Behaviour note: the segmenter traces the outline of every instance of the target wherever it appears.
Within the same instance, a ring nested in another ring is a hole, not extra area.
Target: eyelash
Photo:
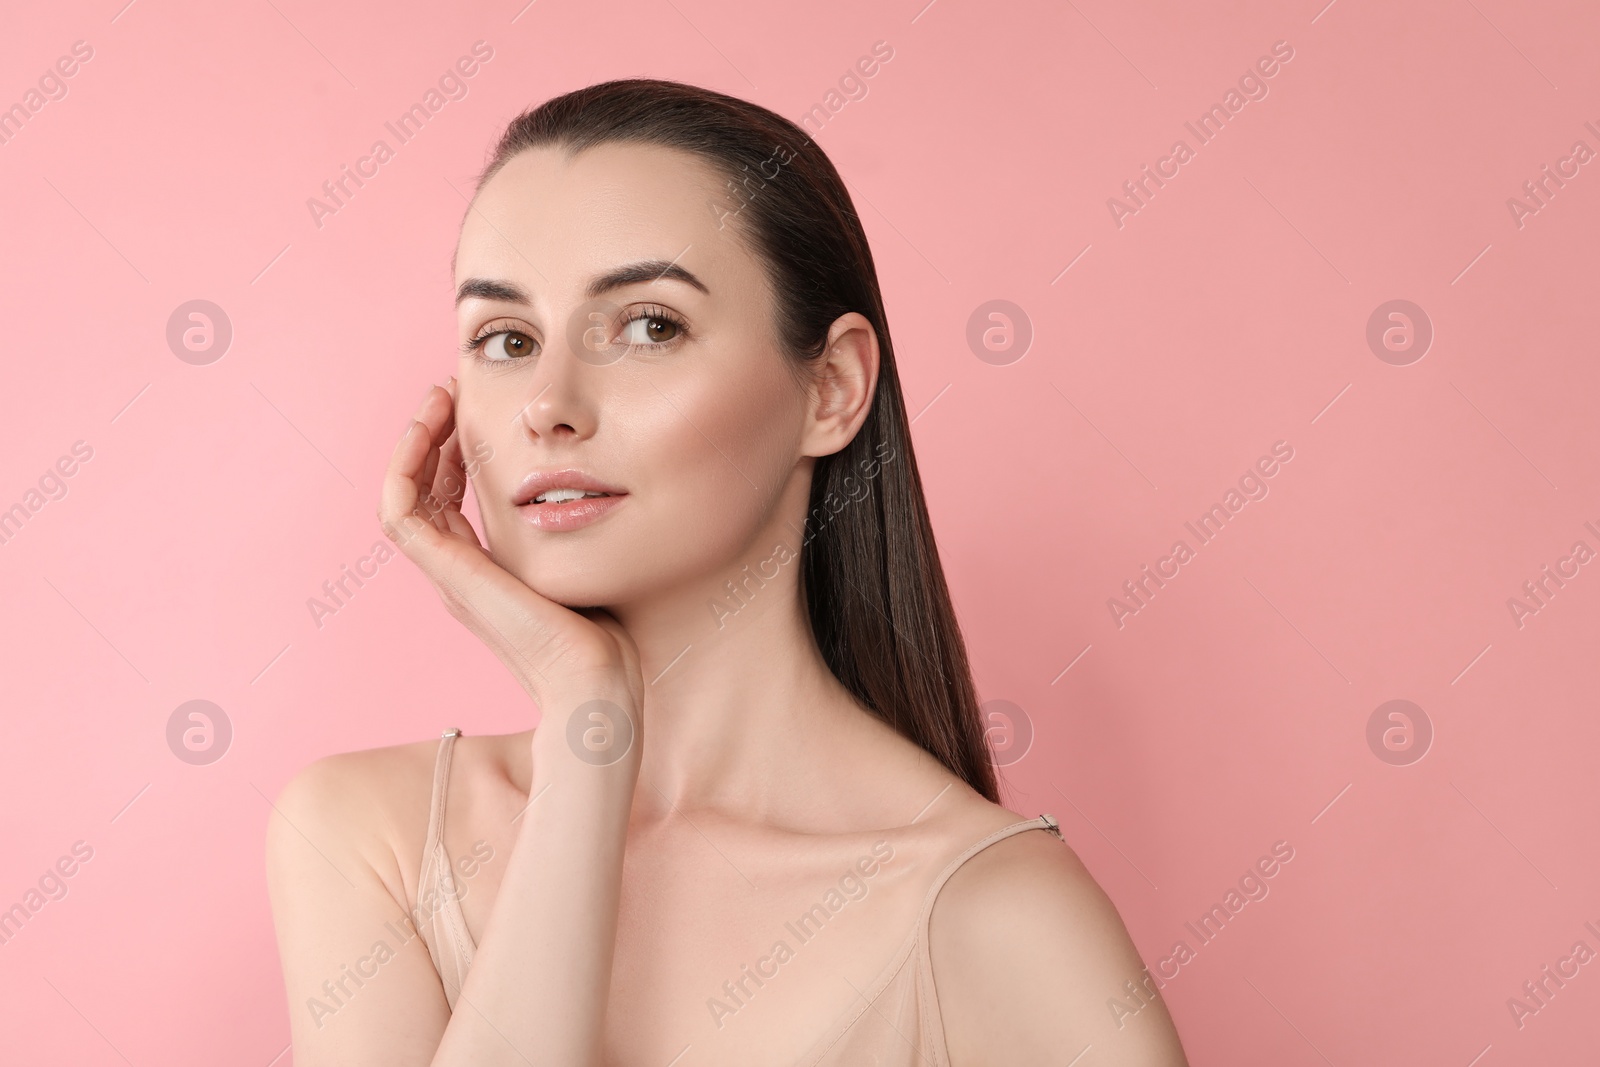
[[[687,332],[687,325],[681,317],[665,308],[655,305],[645,305],[622,321],[621,325],[625,328],[632,323],[641,319],[662,321],[673,324],[678,334],[668,341],[629,344],[627,349],[665,349],[683,340]],[[515,332],[527,334],[527,331],[506,327],[501,319],[486,324],[479,330],[478,334],[461,346],[462,353],[470,355],[477,353],[479,362],[500,364],[518,362],[520,359],[486,359],[482,357],[481,350],[487,341],[498,334]]]

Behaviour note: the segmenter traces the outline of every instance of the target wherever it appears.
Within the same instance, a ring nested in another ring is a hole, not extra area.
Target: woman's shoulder
[[[928,945],[953,1062],[1029,1062],[1075,1039],[1074,1050],[1106,1040],[1107,1000],[1118,997],[1133,1004],[1126,984],[1132,982],[1155,1010],[1117,1037],[1115,1063],[1182,1064],[1182,1054],[1165,1008],[1150,988],[1141,959],[1114,904],[1072,848],[1051,832],[1013,832],[977,851],[953,872],[936,899],[929,921]],[[996,1002],[1012,1005],[1012,1012],[992,1012]]]
[[[930,920],[930,942],[963,960],[974,953],[995,956],[999,945],[1022,946],[1041,933],[1077,936],[1084,932],[1071,927],[1121,922],[1109,900],[1070,844],[1042,827],[1011,833],[982,845],[950,874],[939,894]],[[999,805],[986,805],[989,810],[969,816],[997,832],[1025,818]]]
[[[438,744],[438,738],[324,755],[302,766],[283,787],[274,806],[284,815],[300,814],[323,822],[333,816],[353,827],[376,816],[392,815],[395,802],[429,791]]]
[[[325,755],[301,767],[284,786],[277,803],[308,812],[333,812],[350,816],[353,823],[409,812],[420,803],[425,815],[431,799],[442,738],[434,738]],[[471,777],[475,772],[493,770],[512,777],[526,760],[516,758],[528,747],[531,731],[518,734],[488,735],[457,735],[450,759],[452,777]]]
[[[401,858],[414,838],[419,856],[426,827],[412,831],[411,823],[427,817],[437,739],[324,755],[304,765],[290,777],[273,802],[267,835],[268,867],[304,862],[307,846],[343,873],[346,864],[371,869],[398,900],[404,900],[408,887]]]
[[[275,798],[268,834],[269,861],[306,843],[331,858],[339,854],[370,866],[399,901],[409,897],[426,836],[442,738],[434,738],[325,755],[310,762],[294,773]],[[452,799],[480,787],[485,778],[502,781],[519,773],[517,752],[527,749],[526,734],[457,736],[450,758],[450,792]]]

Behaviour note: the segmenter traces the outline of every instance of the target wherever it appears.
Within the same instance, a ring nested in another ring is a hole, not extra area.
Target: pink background
[[[1588,965],[1519,1029],[1505,1002],[1600,923],[1596,694],[1600,564],[1589,563],[1520,628],[1506,602],[1600,525],[1596,268],[1600,162],[1589,163],[1519,228],[1506,202],[1600,125],[1594,5],[1496,0],[1191,4],[741,3],[327,4],[109,1],[27,7],[0,36],[0,106],[17,101],[80,39],[94,54],[0,151],[6,368],[0,509],[16,504],[81,439],[94,454],[0,551],[4,613],[0,908],[11,906],[79,839],[94,855],[0,952],[0,1060],[32,1064],[288,1064],[287,1012],[262,876],[267,801],[299,766],[330,752],[531,724],[523,695],[403,560],[389,564],[319,630],[305,602],[374,544],[378,474],[425,384],[452,368],[449,255],[472,175],[507,120],[550,95],[614,76],[669,76],[745,96],[798,120],[880,39],[895,53],[818,135],[856,196],[879,265],[937,530],[985,699],[1014,701],[1033,724],[1033,746],[1006,769],[1012,808],[1050,812],[1116,903],[1150,966],[1278,840],[1293,858],[1164,991],[1194,1064],[1571,1064],[1600,1047],[1600,963]],[[319,228],[305,205],[479,39],[495,54],[425,128]],[[168,716],[192,698],[217,702],[234,729],[225,757],[205,767],[179,761],[165,740]],[[221,306],[235,333],[224,358],[203,367],[178,360],[165,339],[168,316],[194,298]],[[978,360],[965,339],[973,310],[997,298],[1022,307],[1035,333],[1025,356],[1002,366]],[[1423,359],[1392,366],[1367,346],[1368,317],[1394,298],[1420,305],[1436,333]],[[1393,766],[1368,747],[1367,720],[1391,698],[1418,704],[1435,734],[1423,759]],[[1209,545],[1184,530],[1279,440],[1294,454]],[[1295,53],[1209,145],[1185,129],[1281,39]],[[1182,537],[1196,556],[1120,628],[1106,602]],[[1119,228],[1106,202],[1182,137],[1196,155]]]

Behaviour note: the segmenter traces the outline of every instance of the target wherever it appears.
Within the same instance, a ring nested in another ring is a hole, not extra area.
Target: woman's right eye
[[[537,343],[526,334],[516,331],[500,331],[485,338],[481,346],[484,359],[489,362],[502,362],[532,355],[537,347]]]

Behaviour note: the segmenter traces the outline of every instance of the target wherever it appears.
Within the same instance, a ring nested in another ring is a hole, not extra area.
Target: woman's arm
[[[1070,847],[1047,833],[1024,832],[990,846],[959,867],[939,893],[930,923],[929,943],[951,1067],[1013,1067],[1074,1062],[1086,1067],[1188,1067],[1175,1027],[1114,907]]]
[[[450,1016],[441,982],[410,918],[394,854],[383,838],[373,797],[394,789],[382,781],[384,769],[393,774],[393,754],[371,752],[328,756],[301,770],[276,797],[267,830],[267,878],[288,1000],[295,1063],[301,1067],[378,1064],[412,1067],[428,1065]]]
[[[593,699],[612,700],[591,689],[581,701],[553,699],[533,742],[532,801],[521,816],[515,845],[471,969],[433,1064],[437,1067],[519,1065],[599,1066],[616,936],[624,847],[641,746],[636,738],[617,762],[596,764],[583,760],[567,745],[567,712]]]

